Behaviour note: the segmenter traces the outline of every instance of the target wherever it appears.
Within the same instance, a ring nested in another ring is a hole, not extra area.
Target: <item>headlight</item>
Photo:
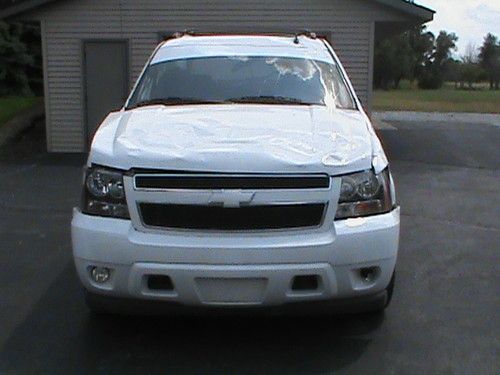
[[[129,219],[130,218],[125,196],[125,192],[123,182],[123,172],[99,167],[88,168],[85,173],[84,189],[83,190],[81,211],[86,214],[110,217]]]
[[[385,169],[384,171],[377,175],[371,170],[353,174],[342,177],[339,201],[335,219],[342,219],[359,217],[390,212],[396,205],[394,190],[389,170]]]

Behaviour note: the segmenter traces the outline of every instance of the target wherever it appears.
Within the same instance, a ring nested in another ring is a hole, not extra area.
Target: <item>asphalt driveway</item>
[[[78,202],[83,155],[48,155],[43,150],[42,133],[35,128],[0,152],[0,374],[136,373],[297,374],[353,373],[388,374],[494,374],[500,372],[500,222],[500,128],[482,124],[425,123],[391,122],[393,129],[381,131],[391,159],[403,215],[398,277],[393,303],[382,318],[362,316],[326,318],[125,318],[95,319],[88,314],[71,260],[69,225],[72,207]]]

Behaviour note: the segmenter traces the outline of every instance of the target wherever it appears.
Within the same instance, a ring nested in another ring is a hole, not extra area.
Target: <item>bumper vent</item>
[[[216,206],[140,203],[139,207],[144,225],[151,227],[158,227],[180,229],[213,230],[225,230],[229,231],[250,230],[288,229],[297,228],[317,227],[321,225],[326,205],[322,203],[314,204],[275,205],[257,206],[247,206],[236,208],[229,208]]]

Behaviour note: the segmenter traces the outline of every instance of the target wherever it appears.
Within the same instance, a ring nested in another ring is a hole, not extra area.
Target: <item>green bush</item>
[[[27,96],[35,94],[40,95],[43,90],[41,53],[40,42],[40,34],[38,25],[23,23],[7,23],[0,20],[0,96],[12,95]]]
[[[435,67],[431,65],[423,69],[419,78],[418,85],[419,89],[434,89],[432,90],[438,89],[442,87],[444,82],[444,78],[441,69]]]

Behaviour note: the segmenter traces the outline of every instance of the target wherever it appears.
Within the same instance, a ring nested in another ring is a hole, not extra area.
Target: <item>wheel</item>
[[[107,305],[104,300],[105,297],[102,297],[96,294],[90,292],[84,289],[84,294],[85,302],[89,311],[90,311],[92,315],[99,316],[106,316],[112,314],[112,312]]]
[[[392,299],[395,283],[396,273],[394,270],[393,276],[392,274],[391,280],[387,288],[386,287],[387,295],[386,303],[384,307],[385,308],[387,308],[389,305]]]
[[[159,307],[158,302],[154,301],[146,301],[120,297],[116,297],[97,294],[84,289],[85,300],[86,304],[92,315],[99,317],[110,317],[127,316],[150,315],[155,313]]]
[[[395,272],[394,272],[389,283],[389,284],[385,290],[386,294],[385,302],[381,301],[378,301],[366,308],[365,313],[367,313],[371,315],[379,315],[383,314],[385,310],[389,305],[392,299],[395,283]]]

